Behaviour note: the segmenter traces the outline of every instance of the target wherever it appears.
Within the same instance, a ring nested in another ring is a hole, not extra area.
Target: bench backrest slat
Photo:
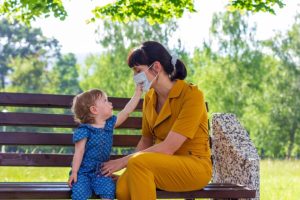
[[[0,132],[0,145],[44,145],[67,146],[73,146],[72,139],[73,134],[61,133],[46,133],[24,132]],[[141,136],[139,135],[114,135],[113,142],[113,146],[118,147],[131,147],[136,146]]]
[[[72,115],[52,114],[48,114],[26,113],[0,113],[0,125],[10,126],[14,125],[15,126],[27,126],[48,127],[55,127],[74,128],[78,126],[79,125],[75,123]],[[135,129],[140,129],[141,127],[141,118],[139,117],[130,117],[118,128]]]
[[[0,165],[3,166],[37,166],[58,167],[67,167],[71,165],[72,160],[73,156],[69,154],[25,154],[5,153],[0,153]],[[114,159],[121,157],[120,155],[112,155],[111,158]]]
[[[42,94],[38,94],[16,93],[0,93],[0,106],[7,106],[28,107],[36,107],[57,108],[64,108],[68,109],[72,106],[73,95],[62,95]],[[124,98],[108,97],[109,101],[111,101],[113,105],[115,110],[119,110],[123,109],[126,104],[129,100],[128,98]],[[141,100],[137,107],[137,111],[142,109],[142,100]]]

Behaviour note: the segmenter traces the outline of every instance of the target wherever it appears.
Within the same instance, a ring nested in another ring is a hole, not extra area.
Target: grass
[[[263,160],[260,167],[261,175],[261,200],[298,200],[300,197],[300,161],[272,160]],[[22,181],[27,182],[44,182],[51,181],[66,182],[68,178],[68,173],[71,168],[51,168],[19,167],[0,167],[0,182],[18,182]]]
[[[261,167],[260,171],[261,175],[261,181],[260,185],[261,191],[261,199],[264,200],[300,200],[300,161],[294,161],[278,160],[274,161],[268,160],[262,160],[261,163]]]

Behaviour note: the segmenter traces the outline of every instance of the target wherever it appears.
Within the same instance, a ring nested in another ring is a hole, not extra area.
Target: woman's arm
[[[135,92],[133,96],[130,100],[126,105],[123,110],[119,112],[117,116],[117,120],[115,124],[115,127],[117,127],[123,123],[129,116],[131,112],[133,112],[136,107],[138,104],[140,100],[142,93],[142,89],[141,85],[137,85],[136,88]]]
[[[135,152],[138,152],[148,148],[152,146],[153,144],[153,139],[152,137],[142,136],[135,150]]]
[[[172,155],[179,149],[186,140],[188,138],[180,134],[173,131],[170,131],[168,135],[164,141],[158,144],[152,146],[148,148],[141,151],[142,152],[154,152],[161,153],[165,154]]]
[[[87,139],[85,138],[75,143],[75,152],[73,157],[72,168],[72,173],[68,181],[68,184],[71,188],[72,186],[72,182],[77,182],[77,174],[81,164],[84,152],[85,152],[85,147]]]

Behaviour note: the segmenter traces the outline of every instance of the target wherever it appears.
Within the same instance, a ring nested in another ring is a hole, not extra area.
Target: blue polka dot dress
[[[106,177],[102,176],[100,169],[103,162],[109,161],[110,153],[112,148],[113,136],[113,129],[116,122],[116,116],[113,116],[107,120],[104,128],[97,128],[92,126],[88,124],[82,124],[74,131],[73,138],[73,142],[75,143],[85,138],[87,138],[85,149],[81,165],[78,172],[77,178],[77,182],[72,184],[72,200],[83,200],[87,199],[91,197],[93,192],[98,195],[102,198],[110,199],[114,199],[115,195],[115,183],[111,177]]]

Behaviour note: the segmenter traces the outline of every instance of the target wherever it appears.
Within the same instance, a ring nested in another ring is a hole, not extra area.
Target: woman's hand
[[[77,173],[72,173],[70,177],[69,176],[68,184],[71,189],[72,187],[73,182],[76,183],[77,181]]]
[[[123,158],[112,160],[111,160],[107,162],[103,163],[101,170],[102,175],[106,176],[104,177],[112,176],[112,172],[113,173],[122,169],[126,166],[126,161],[124,156]]]
[[[111,179],[112,177],[113,181],[117,182],[117,181],[119,177],[119,176],[120,175],[112,174]]]

